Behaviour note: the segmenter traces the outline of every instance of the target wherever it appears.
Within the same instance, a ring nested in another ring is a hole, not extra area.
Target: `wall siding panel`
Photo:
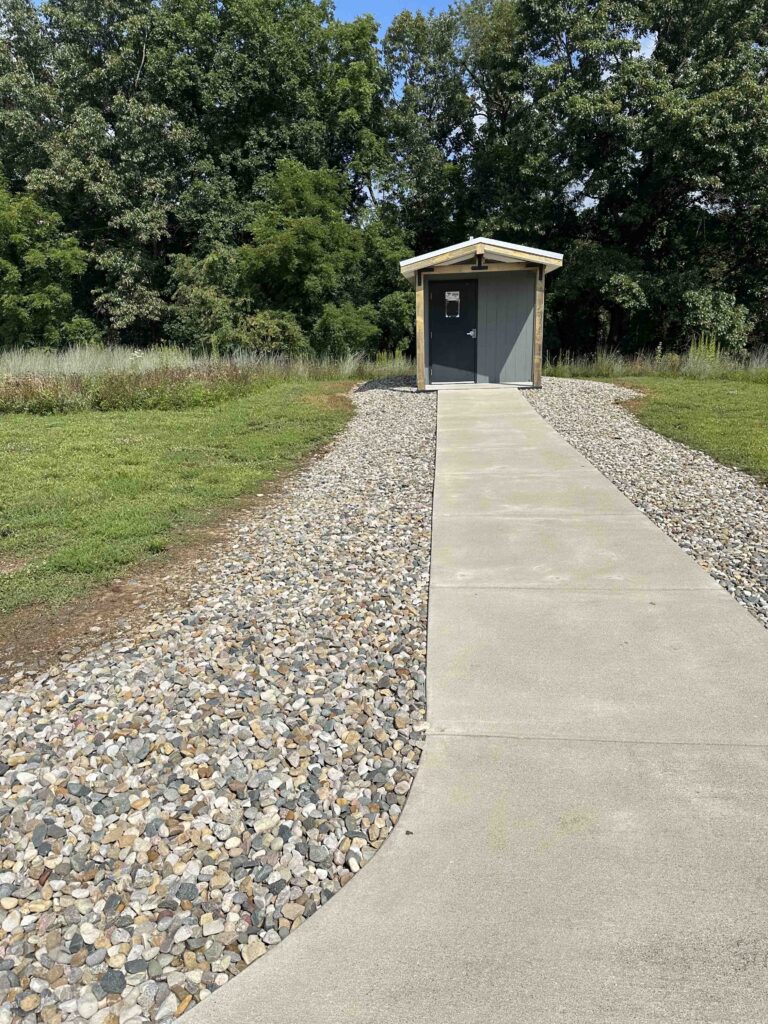
[[[477,381],[484,383],[531,382],[533,373],[533,342],[535,299],[535,273],[516,271],[479,277],[478,362]]]

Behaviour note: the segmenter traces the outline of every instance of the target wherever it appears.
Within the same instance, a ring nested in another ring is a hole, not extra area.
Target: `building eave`
[[[415,280],[419,270],[429,268],[437,271],[441,269],[477,256],[482,256],[493,261],[514,263],[523,262],[544,266],[545,274],[562,266],[563,257],[561,253],[483,237],[476,237],[469,240],[412,257],[399,262],[401,273],[411,281]]]

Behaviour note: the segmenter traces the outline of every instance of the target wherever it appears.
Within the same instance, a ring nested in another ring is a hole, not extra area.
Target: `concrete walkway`
[[[766,631],[540,419],[517,391],[445,392],[440,395],[428,660],[429,741],[412,794],[394,834],[358,878],[291,937],[184,1018],[189,1024],[489,1024],[519,1024],[766,1023],[768,1012],[768,640]]]

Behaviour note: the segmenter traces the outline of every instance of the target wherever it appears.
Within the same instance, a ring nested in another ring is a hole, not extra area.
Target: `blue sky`
[[[369,13],[373,14],[379,23],[381,33],[385,31],[396,14],[405,9],[428,12],[432,7],[437,11],[446,10],[451,0],[427,0],[423,2],[403,0],[335,0],[335,16],[340,20],[349,21],[362,14]],[[648,34],[641,39],[641,52],[642,56],[650,56],[655,46],[656,40],[652,34]]]
[[[437,10],[445,10],[448,6],[448,0],[437,0],[431,3],[427,0],[422,3],[405,0],[335,0],[336,16],[339,20],[351,20],[355,17],[367,13],[373,14],[384,30],[389,25],[395,15],[404,9],[428,11],[432,6]]]

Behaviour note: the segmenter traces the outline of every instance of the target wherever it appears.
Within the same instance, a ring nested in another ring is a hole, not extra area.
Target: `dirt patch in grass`
[[[0,555],[0,575],[7,575],[22,570],[28,563],[26,560],[10,556],[6,556]]]
[[[152,619],[153,614],[168,607],[186,603],[198,575],[226,548],[228,540],[246,521],[281,494],[288,480],[326,453],[332,444],[333,439],[308,452],[289,469],[273,473],[272,478],[258,482],[259,492],[231,500],[214,510],[198,524],[184,526],[178,529],[161,551],[123,569],[111,580],[93,585],[84,593],[59,604],[31,603],[0,617],[0,683],[18,673],[33,674],[44,670],[54,661],[75,659],[103,643],[124,641]],[[305,400],[321,409],[349,412],[351,406],[349,392],[351,384],[337,390],[307,395]],[[27,566],[26,560],[3,554],[0,558],[0,573],[14,574]]]
[[[243,499],[227,509],[223,517],[184,531],[183,538],[172,543],[161,553],[133,567],[130,572],[92,589],[62,606],[53,608],[40,604],[25,607],[3,617],[0,641],[0,681],[21,671],[31,674],[43,671],[54,661],[74,659],[106,641],[119,642],[150,621],[153,614],[169,606],[184,603],[198,575],[226,546],[228,538],[255,513],[279,496],[289,479],[327,451],[329,444],[302,460],[295,469],[265,483],[261,494]],[[17,571],[23,564],[8,566],[7,572]]]
[[[182,535],[232,508],[245,496],[262,492],[267,482],[301,464],[301,460],[335,435],[351,412],[348,382],[297,381],[262,386],[246,396],[212,407],[178,410],[140,410],[106,413],[92,411],[47,417],[17,414],[0,417],[0,556],[23,560],[23,569],[0,575],[0,614],[8,615],[35,605],[62,606],[90,590],[133,571],[129,568],[162,553]]]
[[[24,607],[4,617],[0,642],[0,680],[21,671],[32,673],[42,671],[54,661],[74,659],[107,640],[116,641],[126,637],[150,620],[153,613],[172,604],[183,603],[199,570],[216,557],[217,550],[237,528],[240,521],[246,519],[281,490],[285,479],[264,484],[263,495],[241,503],[240,509],[230,509],[227,517],[220,522],[188,529],[184,537],[150,560],[132,567],[131,571],[105,584],[99,585],[62,606],[53,608],[40,604]]]

